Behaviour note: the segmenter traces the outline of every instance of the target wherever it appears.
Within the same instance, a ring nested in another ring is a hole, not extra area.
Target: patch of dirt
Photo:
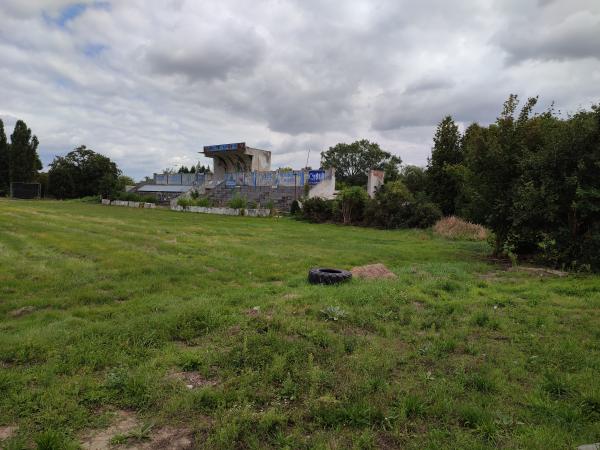
[[[283,295],[282,298],[286,300],[292,300],[300,297],[300,295],[296,293],[287,293]]]
[[[545,276],[566,277],[568,274],[568,272],[541,267],[516,266],[518,267],[512,267],[507,270],[512,271],[516,271],[529,273],[541,276]]]
[[[351,269],[352,277],[367,279],[388,279],[397,278],[396,274],[392,272],[384,265],[380,263],[368,265],[355,267]]]
[[[239,334],[241,330],[241,328],[239,324],[238,325],[234,325],[229,328],[228,330],[228,334],[234,336]]]
[[[206,386],[214,386],[218,384],[218,381],[214,380],[210,380],[206,378],[198,372],[190,371],[188,372],[176,372],[171,374],[170,378],[182,381],[188,389],[193,389]]]
[[[259,306],[256,306],[247,310],[246,310],[245,314],[250,317],[255,317],[259,315],[261,310]]]
[[[10,439],[16,432],[18,428],[19,427],[13,426],[0,426],[0,441],[7,440],[5,439]]]
[[[193,433],[186,429],[179,429],[167,426],[159,429],[152,433],[152,437],[150,442],[144,443],[137,448],[144,449],[178,450],[189,449],[193,448]]]
[[[525,273],[535,275],[542,277],[567,277],[568,272],[541,267],[519,266],[511,267],[513,266],[504,267],[504,270],[498,270],[485,273],[478,275],[478,278],[487,281],[494,282],[499,281],[514,282],[519,280],[513,277],[504,277],[500,275],[507,272],[518,273]]]
[[[37,309],[33,306],[25,306],[20,308],[13,310],[8,313],[10,317],[20,317],[31,313],[35,311]]]
[[[424,309],[425,306],[423,302],[417,301],[415,301],[412,303],[415,309],[420,311]]]
[[[86,450],[104,450],[112,448],[110,441],[116,435],[124,435],[140,426],[140,425],[134,413],[127,411],[118,411],[113,425],[105,429],[93,431],[84,436],[81,442],[82,448]]]
[[[167,426],[155,429],[151,428],[146,440],[139,440],[135,438],[137,431],[142,425],[132,412],[126,411],[119,411],[114,424],[105,429],[91,431],[82,439],[81,444],[82,448],[88,450],[105,450],[123,448],[141,450],[181,450],[193,448],[194,443],[193,434],[188,428],[178,428]],[[121,436],[124,440],[124,444],[111,445],[111,440],[117,435]]]

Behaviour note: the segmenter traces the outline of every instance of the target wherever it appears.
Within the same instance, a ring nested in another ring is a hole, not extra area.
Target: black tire
[[[314,284],[326,284],[328,285],[341,283],[351,279],[352,275],[349,271],[339,269],[325,268],[314,268],[309,270],[308,279],[309,283]]]

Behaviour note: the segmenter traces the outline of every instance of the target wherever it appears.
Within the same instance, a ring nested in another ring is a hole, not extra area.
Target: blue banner
[[[319,183],[325,179],[325,171],[321,170],[313,170],[309,171],[309,185],[315,185]]]

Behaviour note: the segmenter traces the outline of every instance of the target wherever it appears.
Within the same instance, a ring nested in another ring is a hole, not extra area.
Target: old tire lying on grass
[[[309,270],[308,279],[309,283],[314,284],[326,284],[328,285],[341,283],[351,279],[352,275],[349,271],[339,269],[325,268],[314,268]]]

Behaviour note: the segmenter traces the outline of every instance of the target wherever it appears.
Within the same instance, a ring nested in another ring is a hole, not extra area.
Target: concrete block
[[[102,205],[110,205],[111,203],[110,199],[102,199]]]
[[[130,207],[135,208],[139,208],[140,206],[140,202],[137,202],[129,201],[127,206]]]
[[[255,209],[246,209],[245,211],[245,215],[251,217],[269,217],[271,213],[270,209],[262,208],[257,208]]]
[[[153,203],[144,203],[143,206],[145,208],[154,208],[157,206]]]

